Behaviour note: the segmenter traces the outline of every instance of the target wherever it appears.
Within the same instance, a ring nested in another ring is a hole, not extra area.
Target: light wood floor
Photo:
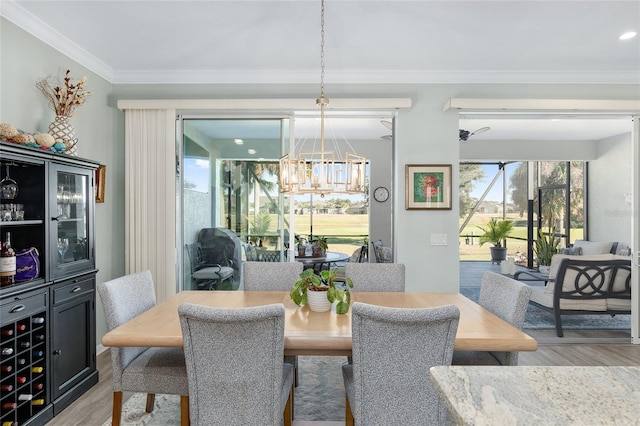
[[[616,334],[608,332],[576,332],[566,331],[565,342],[578,342],[576,343],[556,343],[558,338],[554,338],[553,330],[532,332],[529,333],[540,342],[547,340],[554,343],[540,345],[538,350],[534,352],[521,352],[518,364],[527,366],[544,365],[599,366],[610,365],[627,366],[640,364],[640,346],[617,342],[628,340]],[[97,362],[100,375],[99,383],[52,420],[48,425],[70,426],[75,425],[100,425],[110,418],[112,403],[112,382],[110,352],[106,351],[97,356]],[[588,343],[592,341],[605,342],[608,341],[615,343]],[[129,398],[131,394],[125,394],[125,398]]]

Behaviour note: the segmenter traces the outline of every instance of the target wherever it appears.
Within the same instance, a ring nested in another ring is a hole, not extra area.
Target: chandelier
[[[337,141],[333,140],[334,150],[325,150],[325,109],[330,100],[324,95],[324,0],[321,2],[321,37],[320,60],[321,66],[320,95],[316,100],[316,105],[320,107],[320,149],[315,151],[315,142],[312,150],[304,151],[304,144],[301,145],[297,153],[295,153],[295,143],[291,152],[280,158],[280,192],[294,194],[318,194],[322,197],[329,193],[360,194],[365,192],[365,175],[366,159],[353,152],[346,152],[344,158],[341,154]],[[349,149],[353,150],[349,143],[345,140]]]

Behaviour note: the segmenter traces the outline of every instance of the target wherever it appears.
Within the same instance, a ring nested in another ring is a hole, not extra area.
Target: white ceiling
[[[553,82],[640,83],[640,38],[624,41],[617,40],[619,35],[630,30],[640,31],[640,1],[535,1],[326,0],[326,77],[328,82]],[[1,13],[10,20],[45,40],[114,83],[175,82],[245,83],[258,82],[313,82],[319,79],[320,23],[320,0],[208,0],[136,1],[106,0],[64,1],[4,0]]]
[[[617,37],[625,31],[640,31],[640,1],[535,1],[326,0],[325,33],[326,83],[615,83],[640,84],[640,36],[624,42]],[[175,83],[319,83],[320,55],[320,0],[146,0],[68,1],[2,0],[0,13],[6,18],[114,84]],[[550,121],[508,120],[491,121],[484,117],[471,117],[461,121],[461,127],[471,131],[489,125],[493,130],[473,137],[533,139],[534,132],[555,128],[556,134],[539,136],[545,138],[593,139],[620,133],[621,120],[598,120],[598,131],[574,119],[565,126]],[[525,129],[532,130],[525,136],[519,136]]]

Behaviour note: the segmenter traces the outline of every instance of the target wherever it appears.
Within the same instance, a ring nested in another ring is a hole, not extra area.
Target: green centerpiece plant
[[[317,274],[310,268],[304,270],[300,275],[300,279],[294,283],[290,292],[290,296],[293,302],[299,306],[308,305],[311,309],[315,305],[309,303],[310,293],[322,293],[328,304],[328,309],[323,310],[329,310],[332,303],[336,302],[336,314],[344,314],[348,312],[351,298],[349,289],[353,288],[353,283],[351,279],[347,277],[343,278],[338,278],[335,271],[331,270],[324,270]]]

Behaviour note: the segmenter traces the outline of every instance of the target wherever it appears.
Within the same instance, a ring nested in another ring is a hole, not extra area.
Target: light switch
[[[446,246],[447,244],[447,234],[431,234],[431,245],[434,246]]]

